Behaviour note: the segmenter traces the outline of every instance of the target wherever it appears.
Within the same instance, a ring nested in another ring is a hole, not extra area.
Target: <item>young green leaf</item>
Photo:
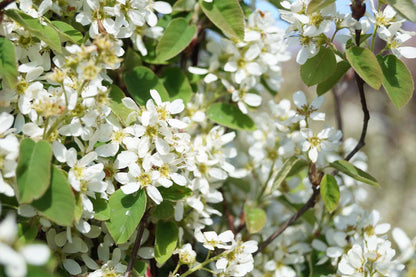
[[[74,218],[75,204],[75,198],[68,180],[67,176],[65,172],[54,165],[52,165],[50,186],[44,195],[39,199],[32,202],[31,205],[35,208],[44,216],[48,218],[59,225],[66,226],[71,226]]]
[[[51,21],[52,26],[53,26],[58,33],[62,42],[70,41],[71,42],[77,44],[81,44],[82,40],[83,40],[83,36],[81,32],[77,30],[69,24],[66,23],[61,21]]]
[[[316,90],[318,95],[322,95],[331,89],[338,83],[348,70],[350,67],[349,63],[346,61],[342,61],[338,63],[335,71],[329,78],[322,82],[317,85],[317,89]]]
[[[191,99],[192,95],[192,89],[190,84],[186,76],[179,67],[169,67],[164,70],[161,80],[164,86],[167,90],[169,94],[170,101],[177,99],[182,99],[185,104]]]
[[[157,188],[161,194],[163,199],[166,200],[177,201],[183,199],[192,195],[192,190],[186,187],[175,184],[168,188],[162,187]]]
[[[261,209],[246,203],[244,206],[245,221],[247,229],[250,234],[260,232],[266,224],[267,218],[265,211]]]
[[[308,5],[306,13],[310,15],[311,14],[315,12],[319,11],[329,5],[335,2],[335,0],[311,0]]]
[[[142,66],[137,66],[131,71],[124,74],[124,78],[128,91],[137,103],[142,106],[146,104],[147,100],[151,99],[150,90],[155,88],[159,93],[162,101],[169,101],[169,96],[165,88],[162,83],[154,73],[149,68]]]
[[[284,163],[279,170],[273,184],[272,191],[276,190],[280,185],[288,176],[292,169],[299,161],[303,161],[303,160],[294,156],[284,162]]]
[[[58,33],[55,29],[48,25],[44,25],[40,22],[38,18],[34,18],[26,14],[21,11],[13,9],[9,9],[4,11],[5,14],[16,22],[28,31],[32,35],[43,41],[53,50],[59,53],[62,53],[61,44]]]
[[[226,35],[232,38],[233,37],[243,40],[245,32],[244,19],[244,15],[240,5],[237,0],[226,0],[207,2],[203,0],[199,0],[199,3],[205,15]]]
[[[367,173],[360,169],[356,167],[352,164],[344,160],[340,160],[330,163],[330,166],[347,175],[361,182],[378,187],[379,187],[379,185],[376,179]]]
[[[16,85],[18,72],[17,69],[17,62],[14,45],[7,39],[3,37],[0,37],[0,76],[6,81],[8,86],[12,88]]]
[[[166,222],[162,221],[158,221],[156,225],[155,243],[154,252],[156,261],[161,265],[165,263],[171,256],[176,247],[178,240],[178,228],[175,223],[170,221]]]
[[[382,79],[383,73],[375,56],[369,49],[355,46],[350,48],[346,49],[346,55],[347,59],[357,74],[369,85],[375,89],[379,89],[382,83]]]
[[[113,84],[110,89],[109,96],[112,100],[110,106],[112,111],[117,117],[121,122],[123,124],[128,124],[128,122],[126,122],[128,115],[133,111],[129,109],[122,103],[122,100],[125,96],[123,91],[120,88]]]
[[[164,32],[157,46],[156,51],[157,56],[159,60],[169,60],[177,55],[187,47],[192,40],[196,33],[196,25],[188,25],[187,21],[183,18],[176,18],[171,21]]]
[[[322,46],[319,51],[317,55],[307,60],[300,68],[301,77],[303,81],[306,85],[311,86],[319,83],[329,78],[333,73],[336,69],[337,65],[335,55],[331,49]]]
[[[409,102],[413,94],[414,84],[412,76],[405,64],[399,59],[393,55],[388,55],[384,57],[378,55],[377,58],[383,72],[383,76],[382,83],[388,95],[392,101],[396,106],[399,109]]]
[[[27,138],[22,140],[20,145],[18,165],[16,170],[18,193],[19,191],[19,203],[29,203],[36,199],[39,199],[45,192],[50,184],[51,170],[52,148],[50,144],[46,141],[41,140],[36,143],[32,140]]]
[[[137,193],[131,194],[126,195],[119,189],[111,195],[109,200],[110,214],[110,220],[105,223],[112,237],[116,244],[121,244],[126,242],[130,237],[138,225],[145,211],[146,207],[146,195],[143,189],[140,189]]]
[[[335,178],[331,175],[325,175],[322,179],[320,185],[320,193],[326,208],[331,213],[335,210],[338,204],[340,197],[340,193],[338,185]]]
[[[386,2],[390,5],[402,16],[408,19],[409,21],[416,22],[416,5],[414,1],[410,0],[386,0]]]
[[[254,121],[247,115],[242,113],[236,106],[226,103],[217,103],[210,106],[207,112],[208,118],[217,123],[233,129],[242,130],[252,131],[257,130]]]

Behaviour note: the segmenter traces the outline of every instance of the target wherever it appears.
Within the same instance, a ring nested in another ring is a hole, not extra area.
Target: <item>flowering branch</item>
[[[313,185],[313,193],[312,195],[306,203],[288,220],[276,231],[271,235],[263,242],[259,245],[258,250],[252,255],[254,256],[261,252],[274,240],[281,234],[300,217],[307,211],[311,208],[314,207],[317,201],[320,191],[319,187]]]
[[[354,73],[356,81],[359,91],[361,104],[364,116],[363,121],[363,125],[359,141],[355,147],[345,158],[346,161],[349,161],[365,144],[365,139],[367,131],[368,123],[370,119],[370,115],[367,106],[365,95],[364,86],[364,82],[362,78],[355,71]],[[365,4],[360,0],[354,0],[351,5],[352,15],[357,21],[364,15],[365,11]],[[361,45],[360,44],[360,39],[361,31],[360,29],[355,31],[356,35],[355,40],[357,46]]]

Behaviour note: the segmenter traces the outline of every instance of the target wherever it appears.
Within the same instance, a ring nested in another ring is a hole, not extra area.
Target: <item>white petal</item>
[[[138,183],[132,182],[133,183],[128,183],[125,185],[120,187],[120,188],[123,192],[125,194],[131,194],[137,191],[139,188],[140,187]]]
[[[409,47],[400,47],[396,49],[402,56],[408,59],[412,59],[416,58],[416,48],[408,46]]]
[[[149,197],[158,205],[163,201],[162,195],[160,193],[154,186],[147,186],[146,189],[146,191]]]
[[[186,178],[183,176],[177,173],[174,173],[170,174],[171,179],[177,184],[183,186],[187,185],[186,184]]]
[[[169,3],[162,1],[157,1],[153,3],[153,8],[160,13],[165,14],[170,14],[172,12],[172,8]]]
[[[262,101],[262,97],[260,95],[252,93],[246,93],[244,96],[244,102],[250,106],[255,107],[261,106],[260,105]]]
[[[341,256],[342,256],[343,252],[343,249],[339,247],[328,247],[326,251],[326,255],[331,258],[337,258]]]
[[[219,235],[218,234],[218,239],[222,242],[230,242],[234,240],[234,235],[232,231],[230,230],[228,230],[224,232]]]
[[[182,99],[176,99],[168,105],[167,110],[172,114],[177,114],[183,111],[184,109],[184,104]]]
[[[194,67],[190,66],[189,68],[188,66],[188,71],[194,74],[199,75],[204,75],[208,73],[209,72],[208,70],[204,68]]]
[[[307,105],[306,97],[304,93],[302,91],[298,91],[293,94],[293,100],[295,104],[298,108],[302,108],[303,106]]]
[[[151,89],[150,92],[151,96],[155,101],[158,106],[159,106],[163,103],[162,102],[161,98],[159,94],[155,89]]]
[[[315,163],[317,160],[318,156],[318,152],[316,148],[314,147],[313,149],[312,147],[308,154],[309,157],[312,162]]]
[[[50,251],[48,247],[48,246],[41,244],[31,244],[33,245],[28,245],[24,247],[21,251],[22,254],[28,263],[34,265],[42,265],[46,263],[49,259],[50,255]]]
[[[9,114],[5,112],[2,112],[0,115],[0,134],[2,134],[3,133],[13,125],[14,118],[13,115]]]

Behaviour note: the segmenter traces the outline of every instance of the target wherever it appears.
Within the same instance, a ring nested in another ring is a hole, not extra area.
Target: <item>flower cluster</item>
[[[334,46],[326,35],[335,21],[336,32],[344,28],[367,30],[372,23],[374,34],[387,41],[387,46],[396,56],[413,57],[413,48],[400,46],[413,34],[402,29],[403,19],[388,5],[383,11],[371,1],[372,13],[358,23],[350,14],[337,14],[334,2],[318,11],[307,12],[308,0],[282,1],[282,18],[291,24],[286,33],[275,25],[272,13],[256,10],[240,21],[244,37],[226,37],[205,28],[205,23],[218,15],[221,0],[185,1],[121,0],[43,1],[22,0],[8,4],[0,23],[1,78],[0,112],[0,276],[30,276],[39,271],[75,276],[148,276],[149,272],[185,277],[201,269],[218,276],[309,276],[316,266],[326,275],[357,276],[399,276],[415,257],[415,245],[401,229],[393,229],[392,236],[399,248],[395,251],[388,235],[391,225],[381,223],[378,211],[366,212],[360,205],[367,196],[362,184],[354,179],[355,174],[330,173],[331,164],[342,159],[357,143],[351,139],[344,139],[341,130],[317,124],[325,120],[325,114],[320,110],[325,99],[322,95],[309,102],[303,91],[291,92],[293,100],[272,98],[283,83],[281,63],[290,60],[289,44],[294,42],[302,47],[296,61],[302,65],[324,45]],[[172,51],[181,53],[167,61],[154,60],[157,42],[170,22],[177,18],[189,23],[184,29],[196,31],[186,45],[173,40]],[[320,180],[325,175],[335,175],[336,208],[328,213],[324,202],[316,199],[299,221],[286,221],[320,190]],[[360,174],[367,166],[365,153],[359,152],[347,164]],[[268,239],[281,225],[285,231],[268,245]],[[249,9],[242,1],[232,1],[239,12],[240,3]],[[11,48],[15,55],[6,55]]]

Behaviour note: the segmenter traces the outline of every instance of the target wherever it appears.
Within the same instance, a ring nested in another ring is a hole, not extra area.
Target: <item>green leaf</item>
[[[157,56],[159,60],[169,60],[177,55],[187,47],[192,40],[196,33],[196,25],[189,25],[185,19],[181,18],[176,18],[171,21],[164,32],[157,46],[156,51]]]
[[[143,189],[140,189],[137,193],[125,195],[122,190],[119,189],[111,195],[109,200],[110,212],[110,220],[105,223],[112,237],[116,244],[121,244],[126,242],[130,237],[138,225],[145,211],[146,207],[146,195]]]
[[[58,33],[55,29],[50,26],[41,24],[38,18],[34,18],[18,10],[13,9],[9,9],[4,11],[5,14],[16,22],[28,31],[32,35],[43,41],[53,50],[59,53],[62,53],[61,44]]]
[[[178,239],[178,228],[175,223],[170,221],[166,222],[162,221],[158,221],[156,225],[155,244],[154,252],[156,261],[161,265],[165,263],[171,256],[176,247]]]
[[[287,177],[290,177],[296,175],[300,172],[306,167],[308,166],[308,162],[306,160],[300,159],[293,165],[293,166],[290,171],[287,175]]]
[[[301,77],[303,81],[306,85],[311,86],[319,83],[329,78],[330,74],[331,76],[335,70],[337,65],[335,55],[331,49],[321,46],[319,53],[313,57],[307,60],[300,68]]]
[[[18,73],[17,68],[17,62],[14,45],[7,39],[3,37],[0,37],[0,76],[6,81],[8,86],[12,88],[16,86]]]
[[[379,185],[376,179],[367,173],[360,169],[356,167],[352,164],[346,161],[342,160],[339,160],[334,162],[330,163],[330,166],[347,175],[361,182],[378,187],[379,187]]]
[[[54,272],[50,272],[45,266],[39,267],[41,266],[36,266],[28,264],[27,267],[27,275],[25,276],[36,277],[57,277],[62,276]]]
[[[133,70],[136,66],[138,66],[142,65],[141,59],[139,55],[135,50],[130,47],[127,50],[125,55],[123,59],[124,63],[123,61],[122,71],[125,72],[129,72]]]
[[[280,185],[289,175],[289,174],[298,162],[302,161],[303,160],[294,156],[285,161],[281,168],[280,168],[278,174],[277,172],[276,178],[273,184],[272,191],[276,190]]]
[[[174,212],[174,208],[171,202],[166,200],[165,200],[160,203],[160,204],[155,206],[152,211],[152,215],[157,218],[160,219],[167,219],[173,216]]]
[[[375,56],[369,49],[355,46],[350,48],[346,49],[346,55],[347,59],[357,74],[369,85],[375,89],[379,89],[382,83],[382,78],[383,74],[381,69]]]
[[[339,188],[335,178],[331,175],[325,175],[322,179],[320,185],[320,193],[326,208],[331,213],[335,210],[339,202],[340,196]]]
[[[144,261],[138,260],[136,259],[135,263],[134,264],[134,269],[138,274],[138,276],[145,276],[146,271],[147,267],[147,265]]]
[[[169,67],[164,70],[161,80],[164,86],[168,90],[170,100],[172,101],[176,99],[182,99],[185,104],[191,99],[192,95],[192,89],[190,84],[186,76],[179,67]]]
[[[383,74],[382,83],[388,95],[392,101],[396,106],[399,109],[409,102],[413,94],[414,84],[412,76],[405,64],[399,59],[393,55],[388,55],[384,57],[378,55],[377,58],[382,70]]]
[[[242,130],[252,131],[257,130],[254,121],[247,115],[242,113],[239,108],[233,105],[226,103],[217,103],[210,106],[207,112],[208,118],[217,123],[233,129]]]
[[[196,2],[196,0],[179,0],[177,1],[176,1],[172,8],[173,12],[178,12],[191,11],[194,9]]]
[[[51,21],[51,23],[55,28],[55,29],[58,33],[62,42],[70,41],[71,42],[77,44],[81,44],[83,37],[82,33],[71,26],[71,25],[61,21]]]
[[[145,56],[141,56],[141,58],[144,62],[152,64],[166,64],[170,63],[168,61],[160,60],[158,56],[156,54],[156,48],[158,44],[158,40],[149,38],[145,40],[145,46],[148,52],[149,53]],[[163,18],[167,17],[166,16],[166,15],[162,17]],[[158,21],[158,22],[159,23],[161,20]]]
[[[233,38],[234,37],[243,40],[245,32],[244,19],[244,15],[240,5],[239,6],[238,0],[228,0],[214,1],[210,3],[206,2],[203,0],[199,0],[200,5],[204,13],[223,33],[229,37]]]
[[[329,78],[322,82],[318,84],[317,88],[316,90],[318,95],[322,95],[334,87],[341,79],[346,73],[350,67],[350,64],[346,61],[342,61],[338,63],[335,71]]]
[[[266,224],[267,218],[265,211],[261,209],[246,203],[244,206],[245,221],[247,229],[250,234],[260,232]]]
[[[113,84],[110,89],[109,96],[112,100],[110,106],[112,111],[122,123],[122,124],[127,125],[128,123],[127,121],[128,115],[133,111],[129,109],[122,103],[122,100],[125,96],[123,91],[120,88]]]
[[[16,171],[18,191],[19,193],[19,203],[29,203],[36,199],[39,199],[45,192],[48,188],[50,182],[51,172],[52,149],[50,143],[42,140],[35,143],[32,139],[27,138],[22,140],[20,145],[18,165]]]
[[[166,200],[177,201],[183,199],[192,195],[192,190],[186,187],[175,184],[168,188],[162,187],[158,187],[158,189],[161,194],[163,199]]]
[[[150,90],[155,88],[159,93],[162,101],[169,101],[169,96],[165,88],[161,82],[155,74],[149,68],[142,66],[136,66],[131,72],[127,72],[124,76],[125,84],[126,82],[127,89],[130,94],[138,104],[143,106],[146,104],[147,100],[151,99]]]
[[[110,219],[110,210],[109,205],[107,200],[97,197],[95,198],[97,199],[91,198],[89,199],[93,202],[94,215],[94,219],[101,221],[105,221],[109,219]]]
[[[309,15],[313,13],[321,10],[327,6],[335,2],[335,0],[311,0],[308,5],[306,13],[307,14]]]
[[[18,226],[18,245],[19,243],[24,245],[34,241],[38,233],[38,229],[36,225],[30,225],[29,223],[23,222],[25,223],[19,223]]]
[[[68,180],[67,176],[65,172],[54,165],[52,165],[50,186],[44,195],[39,199],[30,204],[37,209],[42,215],[48,218],[59,225],[66,226],[71,226],[74,217],[75,203],[75,198]]]
[[[416,6],[414,1],[410,0],[386,0],[386,2],[390,5],[402,16],[408,19],[409,21],[416,22]]]

